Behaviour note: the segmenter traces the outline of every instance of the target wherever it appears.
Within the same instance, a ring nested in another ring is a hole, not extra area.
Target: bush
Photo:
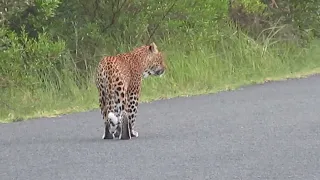
[[[49,79],[58,84],[58,75],[65,66],[66,64],[66,59],[63,58],[66,52],[65,42],[61,40],[53,41],[51,40],[49,35],[45,33],[39,34],[38,39],[29,38],[23,30],[20,37],[16,33],[4,28],[0,29],[1,42],[1,46],[3,49],[0,53],[0,59],[1,67],[0,71],[3,77],[10,83],[9,87],[16,86],[22,86],[28,88],[40,88],[45,79]]]

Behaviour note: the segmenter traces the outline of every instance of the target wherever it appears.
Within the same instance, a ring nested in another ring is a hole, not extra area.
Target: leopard
[[[135,127],[142,85],[142,80],[150,76],[157,76],[162,77],[167,70],[166,59],[164,53],[159,50],[154,41],[152,43],[133,48],[132,50],[114,55],[105,56],[99,61],[96,72],[96,86],[98,90],[99,98],[99,105],[101,114],[104,121],[104,130],[102,139],[113,139],[120,136],[121,128],[121,118],[124,111],[128,119],[128,124],[130,132],[130,137],[138,137],[139,134]]]

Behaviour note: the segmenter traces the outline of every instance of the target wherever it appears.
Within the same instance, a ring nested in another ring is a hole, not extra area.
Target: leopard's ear
[[[158,49],[156,44],[153,42],[149,45],[149,50],[153,53],[158,53]]]

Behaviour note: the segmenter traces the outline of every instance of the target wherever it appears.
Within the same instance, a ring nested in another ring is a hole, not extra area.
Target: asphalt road
[[[137,127],[140,136],[129,141],[111,140],[102,140],[102,120],[98,111],[73,114],[55,118],[46,118],[9,124],[0,124],[0,180],[7,180],[19,179],[24,180],[122,180],[208,180],[229,180],[238,179],[247,180],[270,179],[285,180],[289,179],[314,180],[320,179],[320,76],[314,76],[304,79],[283,81],[251,86],[235,91],[185,98],[177,98],[152,102],[140,105]]]

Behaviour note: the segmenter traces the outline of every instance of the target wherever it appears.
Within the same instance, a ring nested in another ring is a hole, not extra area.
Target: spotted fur
[[[155,43],[150,43],[152,44],[139,47],[129,52],[120,54],[113,56],[105,56],[99,63],[97,70],[96,84],[99,94],[99,101],[101,113],[105,122],[105,131],[102,138],[105,139],[113,139],[115,136],[119,136],[121,120],[118,119],[124,111],[125,111],[129,121],[129,125],[132,137],[138,137],[138,132],[134,130],[141,88],[142,79],[150,75],[159,76],[163,75],[166,69],[163,55],[158,49]]]

